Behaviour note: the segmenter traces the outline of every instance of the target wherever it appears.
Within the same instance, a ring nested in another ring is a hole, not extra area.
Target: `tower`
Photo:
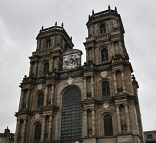
[[[124,40],[124,29],[121,18],[116,9],[112,10],[109,6],[107,10],[97,13],[93,11],[87,22],[88,36],[84,43],[86,51],[86,62],[81,66],[81,59],[82,51],[73,48],[73,44],[71,39],[66,32],[63,26],[57,26],[57,23],[52,27],[44,29],[43,26],[37,37],[37,48],[30,58],[30,68],[29,77],[25,76],[20,86],[21,88],[21,95],[19,109],[16,114],[17,118],[16,135],[16,143],[76,143],[80,142],[87,143],[143,143],[142,129],[137,90],[139,85],[132,74],[133,71],[125,45]]]

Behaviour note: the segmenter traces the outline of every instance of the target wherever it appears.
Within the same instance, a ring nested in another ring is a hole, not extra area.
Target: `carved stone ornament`
[[[35,119],[39,119],[40,117],[41,116],[37,113],[35,116]]]
[[[42,89],[42,84],[39,84],[38,87],[38,89]]]
[[[109,107],[109,103],[104,103],[103,106],[103,108],[107,110]]]
[[[107,71],[103,71],[102,73],[101,71],[101,77],[105,78],[107,75]]]
[[[67,70],[76,68],[81,66],[81,58],[82,52],[80,50],[76,49],[71,49],[73,50],[68,51],[63,54],[63,70]]]
[[[73,83],[74,79],[73,80],[70,76],[67,81],[68,84],[71,85]]]

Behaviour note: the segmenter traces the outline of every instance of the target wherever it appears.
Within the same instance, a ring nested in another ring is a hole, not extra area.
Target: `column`
[[[91,80],[91,95],[93,99],[94,97],[94,77],[92,75]]]
[[[114,42],[111,43],[112,51],[112,56],[115,56],[115,47]]]
[[[82,99],[86,99],[87,98],[86,95],[86,77],[84,77],[84,98]]]
[[[95,51],[94,47],[92,47],[92,51],[93,57],[92,59],[95,64]]]
[[[30,63],[30,67],[29,72],[29,76],[31,76],[33,72],[33,66],[31,62]]]
[[[114,84],[115,94],[117,94],[117,85],[116,78],[116,74],[114,70],[113,74],[114,78]]]
[[[17,118],[16,130],[15,139],[15,143],[18,143],[19,133],[20,120],[18,119]]]
[[[44,94],[44,107],[47,106],[47,99],[48,89],[48,85],[46,85],[46,88]]]
[[[92,135],[95,136],[95,110],[93,108],[92,113]]]
[[[19,109],[20,111],[22,109],[23,103],[23,98],[24,92],[25,91],[21,90],[20,100]]]
[[[132,109],[134,117],[135,123],[134,121],[135,125],[135,129],[134,129],[136,134],[139,134],[139,130],[138,119],[135,105],[134,104],[132,108],[134,109]]]
[[[35,63],[35,67],[34,69],[35,71],[34,70],[35,76],[36,77],[38,77],[38,62]]]
[[[50,92],[51,96],[51,105],[54,105],[54,84],[50,85],[52,86],[51,89],[51,94]]]
[[[29,107],[29,103],[30,93],[30,89],[28,89],[28,92],[26,98],[26,109],[30,108]]]
[[[48,136],[48,140],[51,141],[52,133],[52,117],[51,115],[49,119],[49,123]]]
[[[45,115],[42,120],[42,125],[41,138],[41,142],[44,142],[45,130]]]
[[[125,79],[123,71],[121,71],[121,75],[123,88],[123,92],[125,92]]]
[[[52,72],[52,66],[53,62],[52,64],[52,59],[50,59],[49,62],[49,72]]]
[[[88,135],[87,130],[87,111],[85,109],[83,112],[83,137],[86,137]]]
[[[26,129],[26,119],[24,119],[23,127],[22,132],[22,141],[20,142],[25,143],[25,139]]]
[[[60,62],[59,61],[59,56],[57,56],[57,70],[56,71],[60,70],[59,69]]]
[[[130,123],[129,114],[129,110],[127,105],[125,105],[125,109],[126,117],[127,129],[128,132],[130,132]]]
[[[123,55],[123,50],[121,42],[119,42],[119,54]]]
[[[116,106],[116,110],[117,120],[118,129],[118,133],[121,133],[121,128],[120,115],[119,106]]]

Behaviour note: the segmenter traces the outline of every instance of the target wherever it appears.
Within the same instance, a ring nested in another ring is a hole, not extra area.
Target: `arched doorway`
[[[78,87],[74,86],[70,86],[72,87],[67,88],[64,93],[62,99],[62,108],[61,125],[61,141],[64,143],[68,142],[69,143],[69,140],[76,140],[81,138],[82,136],[82,112],[81,97],[81,93]]]

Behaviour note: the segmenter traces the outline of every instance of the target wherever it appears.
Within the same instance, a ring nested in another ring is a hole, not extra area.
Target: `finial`
[[[132,74],[132,79],[135,80],[135,76],[133,75]]]
[[[91,15],[90,17],[90,14],[88,18],[90,19]]]
[[[42,30],[45,28],[42,26],[41,29]]]
[[[94,15],[94,10],[92,10],[92,15]]]
[[[9,129],[7,125],[7,131]]]
[[[64,26],[63,22],[61,26],[63,27]]]
[[[117,12],[117,7],[115,7],[115,11]]]
[[[108,10],[110,10],[110,5],[108,5]]]
[[[55,22],[55,26],[57,26],[57,22]]]

